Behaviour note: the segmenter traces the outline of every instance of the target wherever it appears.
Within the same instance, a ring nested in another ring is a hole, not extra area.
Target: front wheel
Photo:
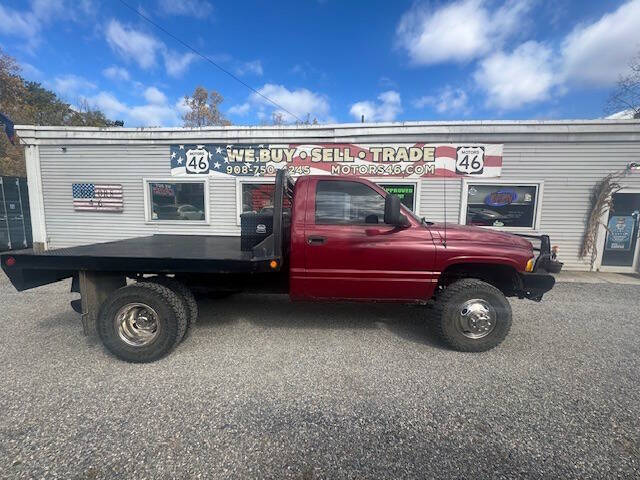
[[[459,351],[480,352],[489,350],[500,344],[509,332],[512,321],[512,313],[510,304],[500,290],[485,282],[475,279],[463,279],[450,284],[436,301],[434,311],[438,332],[444,341],[452,348]]]

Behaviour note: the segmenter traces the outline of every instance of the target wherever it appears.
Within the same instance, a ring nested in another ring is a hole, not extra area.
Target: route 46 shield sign
[[[199,145],[196,149],[189,149],[186,153],[186,172],[194,174],[199,174],[208,173],[209,169],[209,154],[205,148]]]
[[[479,175],[483,173],[484,165],[484,147],[478,146],[472,147],[457,147],[456,166],[456,174],[475,175]]]

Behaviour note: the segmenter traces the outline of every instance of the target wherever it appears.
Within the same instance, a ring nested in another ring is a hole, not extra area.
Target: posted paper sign
[[[608,226],[608,234],[605,249],[609,250],[626,251],[630,250],[635,221],[633,216],[612,216],[609,221]]]

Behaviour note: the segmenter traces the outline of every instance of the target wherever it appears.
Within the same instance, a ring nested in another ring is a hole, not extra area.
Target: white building
[[[15,127],[26,148],[29,191],[34,241],[50,249],[162,233],[240,235],[239,216],[243,210],[258,210],[270,204],[268,195],[274,169],[286,165],[294,175],[309,173],[362,174],[403,197],[403,203],[431,221],[449,222],[472,223],[519,233],[548,233],[567,269],[589,270],[591,258],[579,258],[594,186],[610,173],[623,170],[640,159],[640,120],[597,120],[589,121],[510,121],[422,122],[274,127],[215,127],[199,129],[156,128]],[[611,228],[600,227],[595,269],[628,272],[638,271],[638,213],[640,209],[640,170],[631,170],[620,181],[623,189],[614,196],[614,210],[601,218]]]

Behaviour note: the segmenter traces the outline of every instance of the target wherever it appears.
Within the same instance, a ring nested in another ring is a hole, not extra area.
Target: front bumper
[[[519,298],[526,298],[536,301],[540,301],[545,293],[551,290],[555,284],[555,279],[552,275],[545,273],[537,273],[535,272],[529,273],[522,272],[518,274],[520,279],[520,287],[517,292],[516,292]]]
[[[540,252],[534,264],[533,273],[521,272],[519,274],[520,285],[517,294],[520,298],[527,298],[536,301],[540,301],[545,293],[552,289],[555,284],[555,279],[551,274],[559,273],[563,267],[563,263],[557,260],[555,252],[551,251],[550,237],[547,235],[533,236],[535,235],[519,235],[525,237],[534,238],[540,241],[540,247],[535,249]]]

